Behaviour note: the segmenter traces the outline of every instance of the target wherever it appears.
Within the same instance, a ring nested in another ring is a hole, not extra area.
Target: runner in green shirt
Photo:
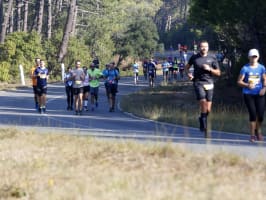
[[[96,66],[93,62],[90,66],[90,69],[88,70],[89,78],[90,87],[91,99],[91,110],[94,111],[94,104],[97,108],[98,106],[98,95],[99,87],[100,83],[99,80],[102,76],[102,73],[100,69],[96,68]]]

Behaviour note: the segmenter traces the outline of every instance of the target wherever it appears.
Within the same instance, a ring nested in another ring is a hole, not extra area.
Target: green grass
[[[120,200],[134,200],[138,199],[149,200],[184,200],[191,199],[204,200],[208,199],[223,200],[236,200],[249,199],[264,200],[266,195],[266,162],[262,160],[251,160],[242,158],[231,153],[217,152],[192,152],[177,144],[167,143],[138,143],[134,141],[123,141],[105,140],[86,137],[71,136],[55,133],[40,134],[33,131],[23,131],[10,128],[8,129],[0,129],[0,199],[10,200],[14,199],[49,200],[60,199],[71,200],[75,199]]]
[[[174,85],[166,86],[161,86],[154,89],[146,89],[123,97],[121,103],[121,108],[125,111],[132,113],[138,116],[154,120],[187,126],[198,127],[199,106],[194,93],[193,86],[188,82],[182,82]],[[213,130],[243,133],[249,133],[248,114],[244,105],[243,106],[242,97],[240,91],[234,88],[230,89],[224,85],[218,85],[214,95],[214,100],[212,108],[212,112],[209,118],[211,126]],[[264,125],[262,130],[266,130],[266,126]]]

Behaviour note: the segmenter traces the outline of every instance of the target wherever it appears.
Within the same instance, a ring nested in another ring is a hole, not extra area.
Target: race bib
[[[75,83],[77,85],[81,85],[82,81],[78,80],[76,80]]]
[[[249,75],[248,82],[255,85],[256,85],[260,83],[260,76],[255,75],[251,75],[250,77]]]
[[[46,78],[46,74],[41,74],[38,76],[42,79],[45,79]]]
[[[214,88],[214,84],[204,84],[203,87],[205,90],[212,90]]]

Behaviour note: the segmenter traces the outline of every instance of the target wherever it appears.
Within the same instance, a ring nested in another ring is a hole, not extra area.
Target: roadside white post
[[[21,83],[24,87],[25,84],[25,82],[24,73],[23,66],[20,64],[19,66],[21,79]]]
[[[65,68],[64,63],[61,63],[61,69],[62,75],[61,73],[62,77],[62,81],[64,81]]]

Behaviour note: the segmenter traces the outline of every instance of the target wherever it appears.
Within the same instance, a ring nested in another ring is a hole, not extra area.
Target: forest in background
[[[249,48],[258,48],[262,55],[260,60],[264,63],[266,57],[265,46],[265,40],[266,26],[264,26],[266,6],[262,0],[255,0],[251,2],[246,0],[237,0],[233,1],[225,0],[216,1],[212,0],[0,0],[0,81],[12,82],[18,78],[18,65],[22,64],[27,71],[31,68],[35,57],[40,57],[46,60],[53,76],[58,77],[62,61],[67,66],[72,66],[76,59],[81,59],[84,65],[88,65],[92,60],[94,56],[98,56],[102,65],[116,58],[117,65],[120,65],[129,58],[138,60],[147,57],[152,56],[154,52],[177,48],[178,42],[192,49],[193,44],[202,39],[208,40],[212,49],[222,51],[234,64],[234,69],[238,70],[241,65],[246,61],[246,54]]]

